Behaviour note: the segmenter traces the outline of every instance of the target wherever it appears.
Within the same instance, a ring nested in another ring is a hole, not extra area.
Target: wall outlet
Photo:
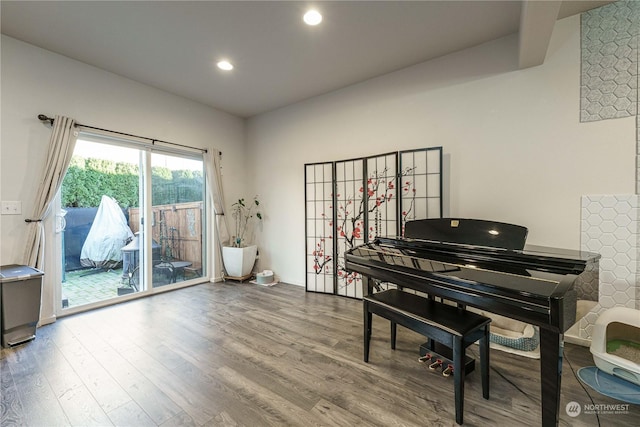
[[[21,209],[21,201],[2,201],[0,207],[0,211],[2,215],[18,215],[22,214]]]

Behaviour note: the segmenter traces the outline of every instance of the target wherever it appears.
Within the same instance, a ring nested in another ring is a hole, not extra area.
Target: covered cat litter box
[[[615,307],[607,310],[599,316],[594,327],[590,349],[596,365],[600,370],[631,382],[640,385],[640,310],[622,307]]]

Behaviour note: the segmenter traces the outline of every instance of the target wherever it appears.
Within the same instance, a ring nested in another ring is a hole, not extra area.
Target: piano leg
[[[562,366],[563,360],[563,334],[540,327],[540,355],[541,379],[542,427],[548,427],[557,426],[559,421]]]
[[[363,335],[364,337],[364,362],[368,363],[369,355],[370,342],[372,333],[372,313],[369,312],[366,300],[363,301],[364,321],[363,323],[364,327]],[[367,276],[362,274],[361,278],[363,297],[369,295],[373,293],[373,285],[374,281]]]
[[[363,297],[369,295],[373,293],[373,286],[374,280],[369,278],[368,276],[362,275],[361,278]]]

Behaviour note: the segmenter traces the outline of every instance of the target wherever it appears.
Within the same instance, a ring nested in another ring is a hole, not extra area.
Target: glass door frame
[[[152,280],[153,276],[152,251],[145,248],[152,248],[153,241],[152,230],[153,221],[145,219],[153,218],[152,191],[152,169],[151,158],[153,153],[198,158],[197,153],[189,150],[178,150],[166,147],[152,145],[138,138],[112,134],[107,131],[103,132],[82,132],[78,139],[88,138],[97,139],[103,136],[109,139],[115,138],[119,141],[112,145],[119,145],[139,150],[140,156],[139,190],[140,210],[140,228],[144,237],[140,254],[140,265],[143,266],[139,291],[81,305],[66,308],[62,308],[62,279],[64,266],[62,266],[62,231],[57,231],[58,216],[62,207],[60,190],[51,205],[51,212],[45,223],[45,233],[53,243],[45,257],[55,266],[51,270],[54,276],[54,316],[62,317],[151,295],[191,286],[209,281],[209,272],[210,268],[209,255],[212,249],[212,239],[211,230],[207,226],[211,211],[206,183],[204,161],[202,156],[203,169],[201,231],[202,245],[202,272],[201,276],[179,282],[153,288]]]

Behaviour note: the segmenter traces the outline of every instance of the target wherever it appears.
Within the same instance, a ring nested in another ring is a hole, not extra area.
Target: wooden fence
[[[160,245],[161,256],[164,260],[173,261],[190,261],[194,267],[202,266],[202,254],[203,250],[202,239],[202,224],[203,202],[190,202],[168,205],[152,206],[152,237],[155,242]],[[140,213],[139,208],[129,208],[129,226],[134,233],[139,232]]]

